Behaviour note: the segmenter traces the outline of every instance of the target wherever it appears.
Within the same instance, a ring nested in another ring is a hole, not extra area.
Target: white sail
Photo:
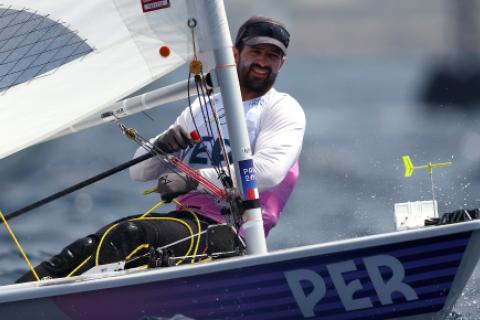
[[[84,0],[80,1],[66,0],[8,0],[0,6],[0,129],[0,159],[34,144],[44,141],[61,132],[68,132],[72,126],[90,117],[101,114],[107,107],[125,96],[183,64],[192,54],[191,31],[186,22],[191,17],[196,17],[188,0],[180,1]],[[169,56],[161,56],[159,49],[167,46],[170,50]]]

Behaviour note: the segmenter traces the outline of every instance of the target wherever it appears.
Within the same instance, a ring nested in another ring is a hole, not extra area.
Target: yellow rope
[[[148,269],[148,265],[145,265],[141,266],[135,268],[138,270],[144,270]]]
[[[201,228],[200,221],[196,213],[188,207],[180,203],[178,200],[174,199],[173,198],[173,202],[182,208],[186,210],[191,213],[194,217],[196,221],[197,225],[197,231],[198,235],[197,238],[197,242],[196,247],[194,253],[194,258],[198,253],[198,249],[200,244],[201,232]],[[193,258],[191,263],[193,263],[195,262]]]
[[[189,225],[185,222],[181,220],[176,218],[164,217],[146,217],[160,207],[165,204],[164,200],[157,203],[138,218],[132,219],[128,221],[143,220],[157,220],[174,221],[183,224],[189,232],[193,238],[193,231]],[[198,235],[197,242],[194,253],[194,257],[198,252],[200,241],[200,228],[201,230],[200,222],[196,214],[192,210],[180,203],[176,200],[174,200],[175,203],[190,212],[194,217],[196,221],[197,225]],[[101,248],[106,237],[114,228],[118,226],[118,223],[109,227],[102,236],[96,250],[95,257],[95,265],[98,266]],[[126,260],[130,259],[133,255],[139,251],[140,249],[148,247],[148,244],[142,244],[132,251],[125,259]],[[85,260],[70,273],[67,277],[71,276],[81,268],[92,256],[90,256]],[[185,255],[188,256],[192,250],[194,244],[194,240],[192,237],[190,244],[188,251]],[[179,260],[176,265],[181,264],[184,260]]]
[[[67,278],[72,276],[84,265],[93,257],[91,256],[90,256],[87,258],[73,270],[66,276]]]
[[[140,250],[149,248],[150,245],[148,244],[143,244],[141,245],[140,245],[131,252],[125,259],[125,261],[127,261],[135,254]],[[137,269],[148,269],[148,265],[149,264],[137,267],[135,268]]]
[[[132,256],[142,249],[145,249],[149,247],[149,244],[142,244],[140,245],[136,248],[129,254],[126,256],[125,261],[129,260]]]
[[[140,218],[143,218],[148,215],[152,212],[160,207],[165,204],[165,201],[160,201],[151,208],[144,213]]]
[[[106,234],[110,232],[117,224],[116,224],[114,225],[113,225],[108,229],[107,230],[102,237],[96,251],[95,260],[95,265],[98,265],[99,255],[100,248],[105,238]],[[166,203],[164,201],[160,201],[151,208],[144,213],[141,217],[142,218],[148,215],[153,211]],[[90,256],[85,260],[78,266],[68,275],[66,276],[68,277],[72,275],[82,267],[92,256]]]
[[[197,216],[195,212],[188,207],[179,202],[177,199],[173,199],[173,202],[177,205],[181,207],[192,214],[196,221],[197,225],[197,230],[198,234],[196,247],[195,248],[194,255],[195,257],[198,253],[198,249],[200,244],[200,240],[201,234],[200,236],[201,228],[200,221]],[[137,219],[141,219],[144,218],[152,212],[161,206],[165,204],[165,201],[160,201],[150,209],[146,212],[139,218]],[[192,237],[193,235],[193,231],[189,228],[190,234]],[[186,255],[190,252],[190,248],[189,250]],[[194,260],[192,260],[192,263],[194,263]]]
[[[186,227],[190,234],[190,236],[193,236],[193,231],[189,225],[185,222],[180,219],[168,217],[142,217],[138,218],[135,218],[128,221],[145,220],[155,220],[172,221],[183,224]],[[118,224],[114,224],[106,230],[106,231],[103,235],[96,250],[95,265],[98,266],[99,264],[100,251],[104,241],[106,237],[114,228],[118,226]],[[194,243],[194,239],[192,238],[190,242],[190,245],[188,250],[186,254],[184,255],[189,255],[192,249]],[[184,260],[180,260],[177,264],[180,264]]]
[[[14,241],[22,255],[29,267],[32,273],[37,281],[41,281],[33,266],[25,253],[23,249],[9,225],[2,212],[0,210],[0,216],[7,229]]]
[[[102,246],[104,240],[110,231],[114,229],[117,225],[118,227],[118,223],[109,227],[106,231],[101,238],[101,239],[97,247],[95,258],[95,266],[98,266],[99,264],[99,260],[100,250]]]
[[[172,221],[177,222],[182,224],[186,227],[189,232],[191,238],[190,243],[190,245],[185,256],[188,256],[192,250],[192,248],[194,244],[193,234],[194,234],[192,229],[191,228],[187,223],[180,219],[171,217],[143,217],[145,218],[140,218],[132,219],[132,221],[139,220],[155,220],[168,221]],[[181,264],[184,260],[180,260],[176,263],[177,265]]]

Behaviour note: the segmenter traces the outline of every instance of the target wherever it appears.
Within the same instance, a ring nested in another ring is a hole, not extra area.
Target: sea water
[[[272,230],[268,240],[270,250],[394,231],[393,205],[398,202],[432,199],[430,178],[426,171],[416,171],[411,178],[404,178],[402,155],[409,154],[416,165],[439,162],[452,161],[452,166],[433,170],[435,196],[441,212],[480,207],[480,112],[473,108],[467,110],[445,106],[430,109],[417,102],[428,71],[426,61],[421,57],[297,57],[291,56],[279,76],[277,90],[289,92],[300,102],[307,116],[307,127],[301,158],[301,177],[295,192],[288,203],[278,226]],[[33,147],[0,161],[0,210],[8,213],[130,159],[137,146],[123,136],[115,125],[104,125],[91,130]],[[153,186],[155,182],[145,183],[132,182],[125,171],[12,220],[11,225],[34,265],[60,250],[63,246],[113,220],[123,216],[145,212],[158,201],[157,195],[141,196],[142,191]],[[141,114],[124,121],[135,128],[143,135],[149,137],[165,129],[182,109],[186,101],[148,112],[154,121]],[[0,284],[11,283],[28,268],[3,227],[0,231]],[[478,319],[480,312],[480,275],[478,267],[458,302],[450,319]],[[184,75],[180,72],[162,81],[176,80]]]

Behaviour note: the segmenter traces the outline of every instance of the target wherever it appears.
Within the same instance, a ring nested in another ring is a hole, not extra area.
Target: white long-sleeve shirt
[[[277,222],[283,208],[295,185],[298,178],[298,160],[301,150],[305,127],[305,116],[303,110],[296,100],[287,94],[279,92],[272,88],[263,96],[243,102],[252,152],[257,185],[260,193],[264,224],[266,235]],[[201,175],[220,185],[215,169],[212,167],[211,160],[224,165],[219,139],[213,117],[210,112],[212,133],[207,130],[198,99],[192,105],[192,111],[201,137],[203,141],[181,152],[179,156],[183,161],[199,171]],[[223,222],[223,217],[220,213],[221,204],[213,196],[201,191],[195,191],[178,198],[180,202],[191,207],[197,212],[218,222]],[[130,174],[133,180],[145,181],[157,179],[166,169],[159,160],[153,158],[142,162],[130,168]],[[219,116],[224,140],[229,152],[229,139],[221,97],[219,93],[211,98]],[[172,126],[180,125],[188,132],[196,130],[189,108],[185,108]],[[134,157],[138,157],[146,152],[143,148],[139,148],[136,152]],[[158,137],[153,138],[152,142]]]

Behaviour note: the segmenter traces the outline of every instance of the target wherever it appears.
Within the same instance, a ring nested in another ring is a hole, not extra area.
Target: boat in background
[[[265,253],[265,239],[260,237],[261,219],[257,219],[258,210],[251,214],[252,232],[246,234],[247,255],[214,260],[210,262],[151,269],[124,269],[122,264],[100,267],[92,272],[74,277],[0,286],[0,314],[7,319],[136,319],[182,315],[194,319],[439,319],[447,316],[464,288],[478,261],[480,253],[480,221],[473,221],[449,225],[434,226]],[[215,65],[222,65],[215,73],[222,95],[231,100],[232,113],[243,114],[238,94],[235,65],[222,61],[231,59],[231,42],[222,1],[207,0],[173,1],[162,0],[62,1],[15,0],[1,8],[4,60],[5,67],[0,75],[2,110],[0,117],[0,135],[13,137],[0,147],[0,157],[4,157],[32,145],[105,122],[113,121],[151,107],[164,97],[166,91],[157,92],[159,97],[144,96],[118,102],[121,98],[193,59],[192,31],[201,45],[198,51],[214,53]],[[231,145],[235,162],[248,161],[248,152],[242,156],[246,141],[241,137]],[[243,122],[227,111],[227,120],[234,126],[244,126]],[[176,85],[169,93],[178,93]],[[237,181],[243,181],[237,169]]]

